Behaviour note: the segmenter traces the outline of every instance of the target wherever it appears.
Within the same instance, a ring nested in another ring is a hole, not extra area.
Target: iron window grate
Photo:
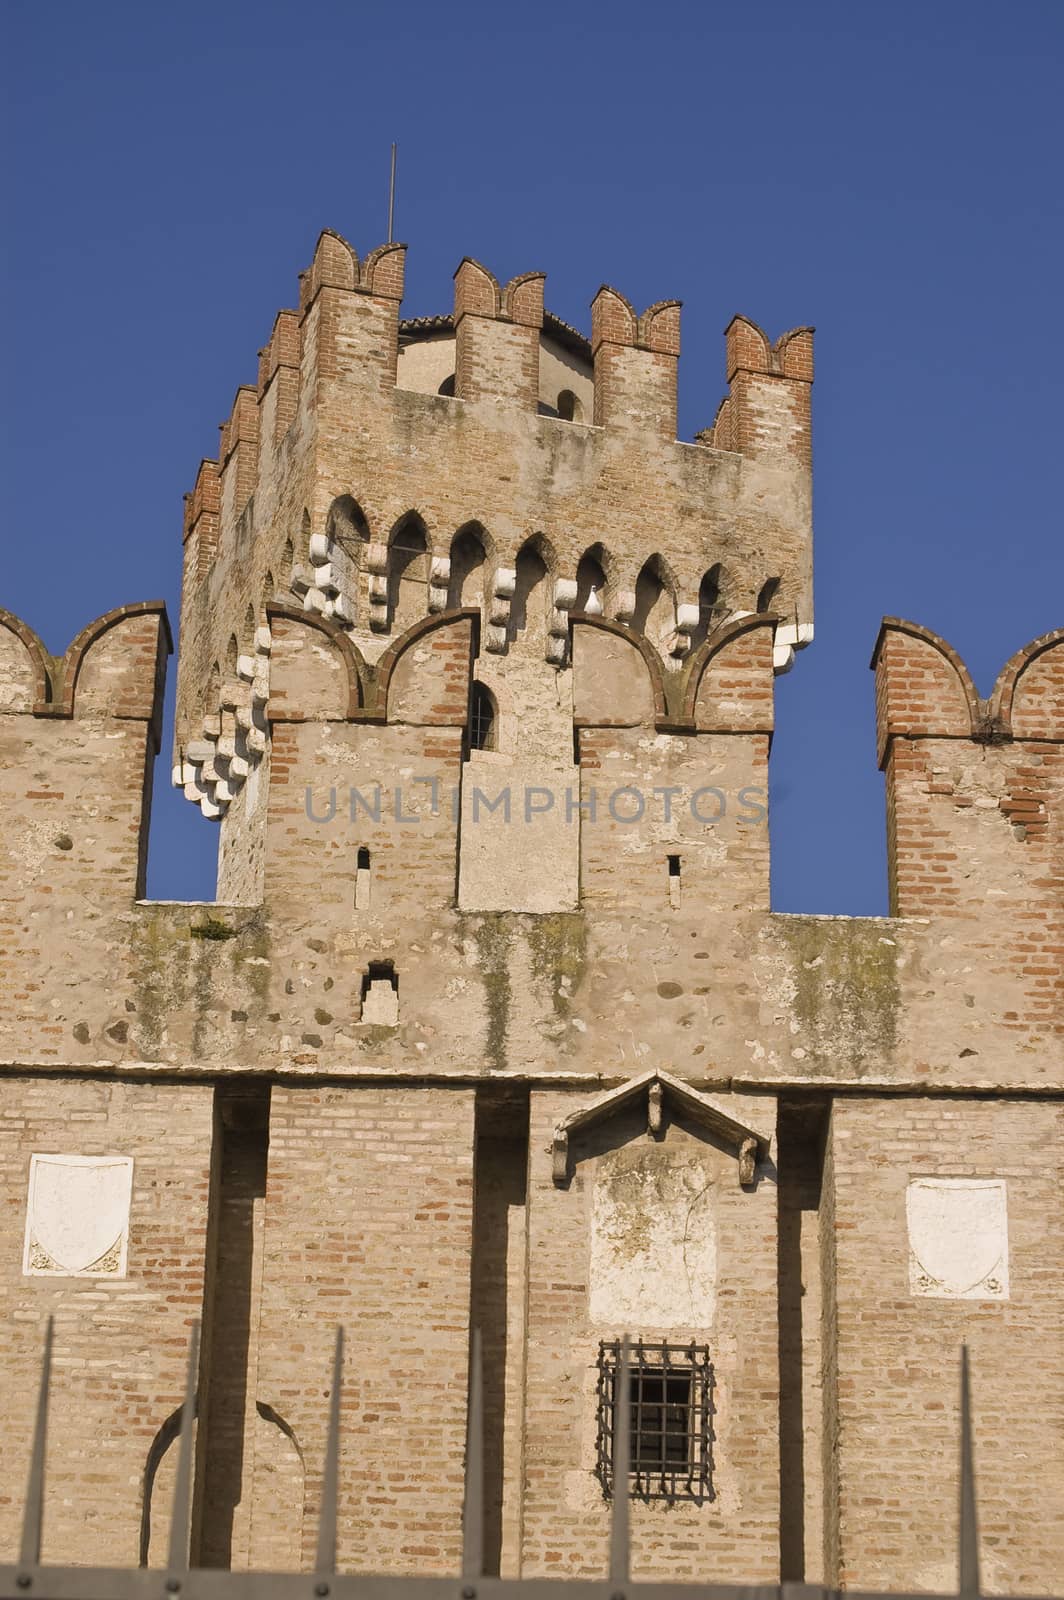
[[[713,1499],[712,1466],[713,1369],[707,1346],[639,1342],[629,1345],[630,1407],[630,1491],[639,1498],[704,1501]],[[620,1341],[599,1344],[597,1392],[597,1455],[596,1474],[607,1499],[613,1494],[613,1436]]]

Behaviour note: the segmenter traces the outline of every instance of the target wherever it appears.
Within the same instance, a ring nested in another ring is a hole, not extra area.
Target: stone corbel
[[[552,1145],[552,1176],[554,1184],[559,1186],[564,1185],[568,1177],[568,1132],[560,1126],[555,1129]]]
[[[663,1130],[663,1091],[660,1080],[655,1079],[650,1085],[648,1091],[648,1131],[654,1138],[660,1138]]]

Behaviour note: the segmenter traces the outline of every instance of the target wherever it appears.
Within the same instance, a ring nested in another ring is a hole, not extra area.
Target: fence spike
[[[344,1340],[344,1332],[341,1324],[336,1327],[327,1439],[323,1473],[315,1572],[323,1574],[334,1574],[336,1566],[340,1409]]]
[[[39,1564],[42,1532],[47,1421],[54,1325],[54,1319],[50,1314],[46,1319],[44,1345],[30,1466],[26,1493],[19,1558],[22,1566],[34,1566]]]
[[[191,1328],[184,1400],[182,1404],[178,1455],[171,1518],[167,1570],[173,1572],[189,1571],[189,1555],[192,1470],[192,1436],[196,1402],[200,1325],[196,1320]]]
[[[629,1486],[631,1451],[630,1430],[630,1341],[626,1333],[620,1344],[614,1384],[612,1471],[613,1498],[609,1550],[609,1580],[614,1586],[627,1584],[629,1572]]]
[[[958,1581],[958,1594],[963,1597],[977,1597],[980,1593],[980,1582],[977,1511],[971,1417],[969,1350],[966,1344],[961,1348],[961,1398],[960,1402],[961,1434]]]
[[[478,1326],[471,1329],[471,1345],[466,1450],[465,1494],[463,1510],[463,1533],[462,1578],[477,1579],[483,1574],[484,1531],[483,1406],[483,1366],[481,1333]]]

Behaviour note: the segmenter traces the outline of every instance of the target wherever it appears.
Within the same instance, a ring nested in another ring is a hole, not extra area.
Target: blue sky
[[[982,693],[1018,646],[1064,621],[1064,545],[1059,484],[1062,94],[1064,8],[1056,0],[874,5],[830,3],[502,5],[203,4],[6,3],[2,16],[6,60],[4,498],[0,599],[60,650],[87,620],[122,602],[164,596],[177,631],[182,501],[240,382],[255,381],[255,358],[324,225],[339,229],[363,252],[385,237],[389,141],[401,144],[396,235],[409,243],[406,316],[451,309],[451,272],[465,253],[483,259],[499,276],[544,269],[550,309],[585,329],[594,290],[608,279],[640,306],[674,295],[684,300],[680,436],[710,423],[723,388],[723,325],[740,309],[775,334],[798,323],[818,326],[814,432],[817,641],[779,685],[772,769],[773,903],[778,910],[874,914],[886,911],[883,780],[876,770],[870,655],[882,614],[901,614],[937,630],[962,652]],[[217,834],[169,785],[169,729],[156,776],[148,888],[158,898],[211,898]]]

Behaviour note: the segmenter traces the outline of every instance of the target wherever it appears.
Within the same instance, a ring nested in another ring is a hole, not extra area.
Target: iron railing
[[[505,1579],[483,1575],[484,1521],[483,1385],[480,1332],[472,1334],[460,1575],[439,1578],[336,1573],[343,1329],[337,1328],[315,1564],[313,1573],[232,1571],[189,1567],[192,1485],[192,1439],[199,1338],[198,1326],[192,1329],[165,1569],[43,1566],[40,1561],[45,1481],[45,1449],[54,1324],[48,1318],[18,1562],[0,1566],[0,1600],[929,1600],[925,1595],[832,1589],[792,1582],[770,1585],[630,1581],[629,1495],[613,1494],[607,1574],[601,1579]],[[961,1460],[957,1594],[961,1600],[976,1600],[980,1593],[976,1498],[972,1448],[968,1351],[963,1347],[961,1365]],[[614,1482],[628,1482],[631,1469],[631,1349],[627,1339],[620,1343],[614,1382],[612,1470]]]

